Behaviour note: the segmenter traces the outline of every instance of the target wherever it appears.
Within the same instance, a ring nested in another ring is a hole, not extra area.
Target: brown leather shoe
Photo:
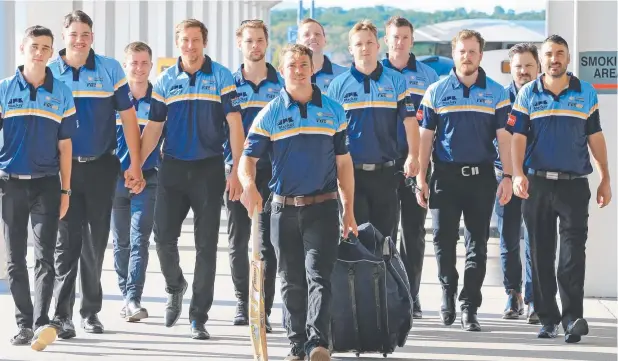
[[[330,353],[326,348],[319,346],[314,348],[311,352],[309,356],[309,360],[312,361],[329,361],[331,360]]]

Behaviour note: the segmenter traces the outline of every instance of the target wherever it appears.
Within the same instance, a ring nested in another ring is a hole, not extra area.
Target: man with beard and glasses
[[[485,71],[479,67],[483,54],[484,40],[478,32],[471,30],[462,30],[452,39],[452,54],[456,66],[448,76],[431,85],[424,96],[416,116],[421,123],[420,172],[417,178],[420,190],[417,194],[418,204],[431,210],[434,230],[434,245],[438,268],[438,275],[443,291],[440,316],[444,325],[451,325],[456,319],[455,301],[459,277],[456,267],[456,247],[459,236],[459,226],[462,213],[467,231],[465,237],[466,257],[463,287],[459,296],[461,303],[461,326],[465,331],[481,331],[476,313],[482,302],[481,288],[486,274],[487,248],[492,211],[497,189],[497,196],[501,205],[508,203],[512,194],[510,148],[510,134],[504,129],[510,108],[509,96],[504,87],[486,76]],[[497,137],[500,157],[504,165],[504,175],[501,183],[497,184],[493,167],[497,155],[493,142]],[[434,171],[428,185],[425,178],[431,154],[434,165]]]
[[[233,74],[238,94],[244,131],[246,135],[256,115],[270,101],[278,95],[284,83],[274,67],[265,61],[265,53],[268,46],[268,29],[261,20],[248,20],[243,22],[236,32],[237,44],[243,54],[244,62],[237,71]],[[249,268],[248,247],[251,234],[251,219],[245,207],[238,201],[234,201],[229,198],[229,192],[227,190],[224,198],[227,211],[230,269],[237,299],[236,314],[234,320],[234,325],[248,325]],[[265,266],[265,277],[264,286],[265,294],[266,326],[267,333],[272,331],[268,316],[270,315],[274,299],[277,262],[275,251],[270,240],[270,213],[266,211],[259,214],[259,234],[261,247],[259,251]],[[267,153],[257,162],[256,185],[265,203],[271,194],[268,187],[272,174],[272,167]],[[233,165],[233,159],[229,139],[225,139],[224,152],[226,167],[226,178],[230,175]]]
[[[494,207],[494,211],[497,217],[498,229],[500,235],[501,265],[503,273],[503,283],[508,296],[506,305],[503,315],[503,319],[518,319],[524,312],[524,304],[527,305],[526,319],[528,323],[536,325],[539,321],[533,303],[530,249],[527,231],[524,225],[525,256],[526,260],[525,269],[525,295],[522,300],[522,264],[520,254],[520,244],[522,223],[521,204],[521,197],[512,197],[511,201],[504,206],[500,204],[497,197]],[[516,95],[523,86],[537,77],[539,70],[538,52],[535,45],[528,43],[515,44],[509,51],[510,67],[513,80],[506,88],[509,92],[511,103],[515,102]],[[494,163],[497,181],[502,182],[504,172],[499,156]],[[498,151],[498,143],[494,142],[494,143]]]
[[[522,210],[529,236],[532,262],[532,274],[535,309],[542,325],[538,338],[557,338],[559,323],[563,327],[566,343],[576,343],[589,332],[587,322],[583,317],[583,306],[585,271],[585,246],[587,239],[589,208],[591,193],[587,177],[593,170],[590,160],[591,151],[601,180],[596,193],[596,204],[602,208],[608,205],[612,197],[611,193],[606,144],[600,123],[598,96],[592,85],[567,72],[570,56],[567,42],[558,35],[551,35],[544,41],[541,50],[542,75],[522,88],[518,94],[506,128],[513,133],[512,148],[514,177],[513,188],[516,196],[523,198]],[[557,292],[555,263],[557,242],[557,218],[560,224],[560,247],[557,278],[562,306],[561,313],[556,301]]]
[[[326,45],[326,37],[324,27],[317,21],[310,18],[306,18],[301,21],[298,28],[297,43],[309,47],[313,52],[312,59],[314,72],[311,78],[312,83],[317,85],[323,94],[326,94],[330,83],[337,76],[347,70],[347,68],[334,63],[324,54],[324,49]]]
[[[410,284],[410,291],[413,298],[413,318],[422,318],[422,311],[419,296],[419,290],[425,251],[425,220],[427,212],[426,208],[420,206],[416,200],[414,183],[410,184],[410,179],[416,181],[416,177],[406,178],[403,174],[403,168],[408,152],[405,128],[402,122],[398,122],[398,144],[401,156],[397,162],[397,169],[401,171],[398,188],[399,206],[398,214],[401,224],[401,234],[400,251]],[[410,52],[413,46],[413,25],[406,19],[399,16],[393,16],[386,23],[386,34],[384,39],[389,51],[381,62],[384,66],[402,73],[405,78],[412,102],[411,111],[417,110],[428,86],[439,79],[438,75],[432,68],[416,59],[414,54]]]

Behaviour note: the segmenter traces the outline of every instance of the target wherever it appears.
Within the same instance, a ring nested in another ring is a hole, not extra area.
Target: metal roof
[[[414,38],[415,42],[450,42],[455,35],[462,29],[471,29],[480,32],[486,42],[542,42],[546,37],[545,32],[545,21],[541,20],[534,20],[518,21],[494,19],[465,19],[439,23],[418,28],[414,32]]]

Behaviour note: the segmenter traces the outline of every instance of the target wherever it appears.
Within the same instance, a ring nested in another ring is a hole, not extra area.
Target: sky
[[[315,7],[340,7],[346,9],[360,7],[370,7],[378,5],[382,5],[405,9],[412,9],[422,11],[433,12],[439,10],[448,10],[463,7],[468,11],[475,10],[492,14],[495,6],[501,6],[506,10],[513,9],[516,13],[530,11],[540,11],[545,9],[545,0],[468,0],[464,1],[460,0],[435,0],[431,1],[427,0],[365,0],[315,0]],[[298,4],[298,0],[284,0],[272,9],[282,9],[297,8]],[[303,0],[303,7],[306,9],[310,8],[311,0]],[[461,5],[465,2],[465,6]]]

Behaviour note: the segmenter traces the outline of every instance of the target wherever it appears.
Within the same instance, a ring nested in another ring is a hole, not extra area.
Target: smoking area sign
[[[589,52],[579,52],[579,78],[592,84],[599,94],[617,94],[618,86],[618,80],[617,51],[593,51]]]

